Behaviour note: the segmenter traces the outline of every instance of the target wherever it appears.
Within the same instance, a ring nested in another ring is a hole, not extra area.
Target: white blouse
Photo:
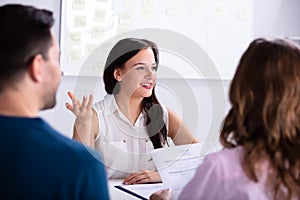
[[[99,131],[98,136],[95,140],[95,149],[101,153],[107,169],[108,178],[126,178],[130,173],[142,170],[154,170],[156,169],[149,153],[154,149],[153,145],[146,131],[145,118],[146,114],[142,112],[139,116],[134,125],[126,118],[124,114],[120,111],[113,95],[107,94],[104,99],[94,104],[93,108],[94,108],[98,116],[99,126]],[[167,129],[168,127],[168,113],[165,107],[162,105],[163,111],[164,119]]]

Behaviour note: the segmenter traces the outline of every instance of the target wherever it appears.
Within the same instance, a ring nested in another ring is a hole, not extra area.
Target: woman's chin
[[[150,97],[152,95],[152,91],[150,92],[148,92],[143,95],[145,97],[143,98]]]

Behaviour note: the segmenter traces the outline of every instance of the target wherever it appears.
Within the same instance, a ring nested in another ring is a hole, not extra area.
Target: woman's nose
[[[148,74],[146,76],[145,74],[145,79],[149,80],[152,79],[153,76]]]
[[[147,70],[145,76],[147,78],[152,78],[154,73],[152,70],[148,69]]]

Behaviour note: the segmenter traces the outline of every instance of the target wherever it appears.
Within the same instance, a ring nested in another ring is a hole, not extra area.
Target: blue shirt
[[[50,199],[54,200],[63,199],[65,200],[70,199],[74,200],[79,199],[109,199],[107,184],[107,180],[105,172],[105,168],[98,154],[79,143],[63,136],[51,127],[41,118],[33,118],[11,117],[0,116],[0,157],[1,161],[0,168],[0,199],[41,199],[45,200]]]

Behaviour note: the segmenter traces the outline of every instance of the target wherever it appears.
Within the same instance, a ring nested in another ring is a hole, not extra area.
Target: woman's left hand
[[[151,183],[156,183],[161,182],[161,178],[158,172],[156,171],[144,170],[142,170],[131,174],[123,180],[123,183],[128,185],[133,184]]]

